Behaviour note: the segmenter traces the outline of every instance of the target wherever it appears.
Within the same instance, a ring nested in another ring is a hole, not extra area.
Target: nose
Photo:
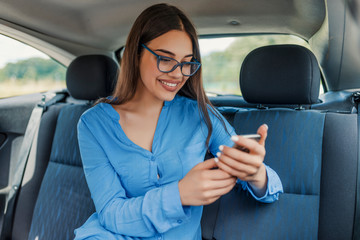
[[[168,73],[168,75],[174,78],[182,78],[183,75],[181,71],[181,67],[179,64],[173,71]]]

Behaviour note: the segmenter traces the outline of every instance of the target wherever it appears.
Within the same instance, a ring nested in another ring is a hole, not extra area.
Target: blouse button
[[[181,224],[182,222],[183,221],[179,219],[178,221],[177,219],[177,223]]]
[[[155,157],[153,156],[151,156],[150,160],[153,161],[155,161]]]

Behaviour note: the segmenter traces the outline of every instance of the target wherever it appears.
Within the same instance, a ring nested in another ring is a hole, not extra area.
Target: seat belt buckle
[[[357,107],[360,102],[360,91],[356,92],[355,91],[352,95],[352,96],[351,100],[355,107],[357,108]]]
[[[359,92],[354,92],[352,95],[352,99],[353,103],[359,103],[360,101],[360,92],[358,91]]]
[[[46,95],[45,94],[43,95],[42,96],[41,102],[38,103],[37,106],[43,108],[44,111],[48,110],[45,108],[47,108],[46,103]]]

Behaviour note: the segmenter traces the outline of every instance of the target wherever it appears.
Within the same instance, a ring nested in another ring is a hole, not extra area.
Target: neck
[[[164,101],[157,98],[151,94],[147,91],[145,89],[142,82],[140,81],[139,81],[136,92],[132,99],[125,103],[123,106],[130,110],[140,112],[146,113],[147,112],[160,111],[164,104]]]

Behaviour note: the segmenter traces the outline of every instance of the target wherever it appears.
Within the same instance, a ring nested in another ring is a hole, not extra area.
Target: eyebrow
[[[157,49],[153,51],[158,51],[162,52],[166,54],[168,54],[172,56],[175,56],[175,54],[167,50],[163,49]],[[184,58],[191,57],[193,57],[193,54],[189,54],[185,56],[184,57]]]

